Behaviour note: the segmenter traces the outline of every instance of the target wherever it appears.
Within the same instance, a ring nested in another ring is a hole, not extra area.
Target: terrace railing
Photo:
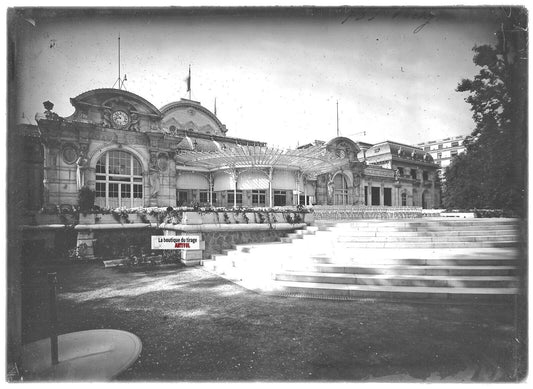
[[[423,209],[420,207],[401,207],[379,206],[363,206],[341,205],[333,205],[329,206],[323,205],[314,206],[315,220],[347,220],[370,219],[406,219],[419,218],[423,217]]]

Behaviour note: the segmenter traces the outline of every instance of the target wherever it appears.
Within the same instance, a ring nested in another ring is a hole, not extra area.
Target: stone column
[[[368,181],[366,185],[367,187],[367,205],[370,206],[372,205],[372,182],[370,181]]]
[[[91,167],[89,167],[85,169],[85,185],[91,189],[91,190],[95,190],[96,178],[96,169]]]
[[[273,190],[272,186],[273,176],[273,168],[270,168],[269,171],[268,175],[269,187],[269,207],[272,208],[273,206]]]
[[[210,172],[208,177],[209,193],[209,202],[210,206],[213,206],[213,178],[211,173]]]
[[[143,172],[143,192],[144,206],[151,206],[152,202],[150,196],[151,192],[150,191],[150,184],[149,180],[150,174],[148,171],[144,171],[146,172]]]
[[[304,205],[306,206],[310,205],[308,204],[307,191],[307,176],[305,175],[303,175],[303,179],[304,193]]]
[[[168,196],[169,200],[169,204],[166,205],[175,206],[176,202],[176,195],[177,175],[174,157],[173,159],[172,157],[168,159],[169,178],[169,182],[168,187],[169,192]]]
[[[160,169],[158,165],[158,159],[157,152],[151,149],[150,154],[150,158],[148,174],[147,180],[149,185],[148,190],[149,202],[149,206],[158,206],[158,200],[159,192],[161,189],[161,175]]]
[[[329,205],[334,205],[334,185],[333,176],[330,172],[326,177],[326,204]]]

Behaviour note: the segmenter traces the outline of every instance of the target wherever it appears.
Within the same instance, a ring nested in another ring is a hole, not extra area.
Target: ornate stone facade
[[[95,89],[70,99],[76,111],[69,117],[61,118],[52,111],[53,103],[45,102],[45,113],[35,116],[39,127],[25,126],[21,132],[40,156],[28,158],[28,187],[33,188],[29,208],[36,208],[78,204],[78,191],[85,186],[96,192],[95,204],[101,207],[175,206],[192,204],[223,206],[263,207],[306,204],[363,206],[367,205],[436,207],[440,202],[440,188],[433,159],[421,149],[392,142],[370,145],[339,137],[326,143],[310,144],[285,152],[269,148],[262,142],[226,136],[227,129],[216,116],[198,102],[184,99],[166,105],[159,109],[138,95],[120,89]]]

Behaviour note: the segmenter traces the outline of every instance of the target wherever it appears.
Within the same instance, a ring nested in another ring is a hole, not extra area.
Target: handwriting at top
[[[376,10],[376,11],[369,12],[366,10],[350,10],[341,22],[341,24],[345,24],[348,20],[359,21],[365,19],[368,21],[371,21],[375,19],[379,16],[387,16],[394,19],[400,16],[411,19],[425,19],[423,23],[416,27],[413,31],[414,34],[420,32],[423,28],[429,24],[431,20],[435,18],[435,14],[433,12],[421,11],[423,12],[413,11],[404,11],[400,10],[392,13],[385,11]]]

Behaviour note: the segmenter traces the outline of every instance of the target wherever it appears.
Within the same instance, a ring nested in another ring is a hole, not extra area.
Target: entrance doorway
[[[380,204],[380,187],[372,187],[371,190],[371,205],[375,205],[379,206]]]
[[[334,179],[334,205],[343,205],[348,204],[348,187],[346,179],[343,174],[337,174]]]
[[[392,206],[392,189],[390,188],[384,188],[384,205],[387,206]]]
[[[430,194],[427,190],[422,193],[422,208],[426,209],[431,208],[431,201]]]

